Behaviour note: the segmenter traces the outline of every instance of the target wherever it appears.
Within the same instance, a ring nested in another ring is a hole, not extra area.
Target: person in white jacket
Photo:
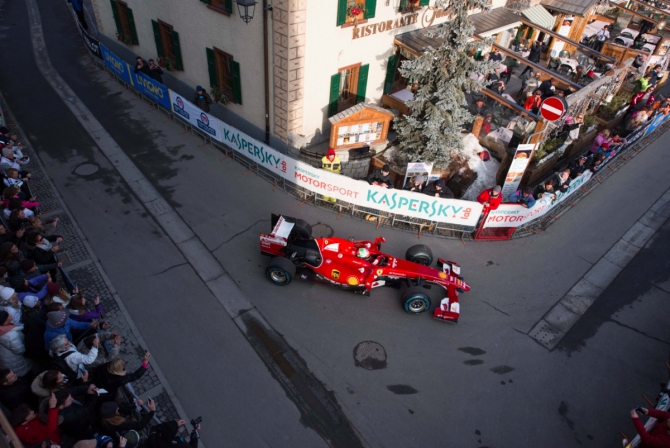
[[[86,354],[80,353],[72,343],[67,338],[64,334],[60,334],[53,339],[50,345],[52,356],[57,357],[64,357],[67,364],[76,374],[77,379],[84,377],[85,382],[87,379],[87,373],[85,366],[92,364],[96,360],[98,353],[98,347],[101,341],[97,338],[93,341],[93,345],[90,351]]]
[[[0,310],[0,363],[6,368],[14,372],[19,378],[29,373],[33,366],[32,362],[30,359],[23,356],[25,349],[23,330],[23,325],[14,323],[12,316],[4,310]]]

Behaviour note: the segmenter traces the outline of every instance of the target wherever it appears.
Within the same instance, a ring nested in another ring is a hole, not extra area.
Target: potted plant
[[[364,3],[355,3],[348,7],[347,14],[349,18],[356,20],[364,17],[365,13],[367,13],[367,10]]]
[[[596,117],[592,115],[586,115],[583,120],[583,124],[580,128],[580,133],[579,131],[580,136],[582,136],[589,133],[596,124]]]
[[[158,65],[168,71],[171,71],[176,69],[176,67],[174,63],[170,58],[163,56],[158,59]]]
[[[608,122],[612,120],[617,116],[618,112],[622,110],[625,106],[629,104],[632,97],[632,93],[628,93],[622,92],[614,96],[610,102],[599,107],[596,114],[598,118],[602,119],[604,121]]]
[[[225,93],[217,86],[214,86],[210,88],[210,93],[216,103],[221,102],[221,104],[228,104],[229,100],[229,99]]]
[[[117,32],[116,35],[118,40],[127,45],[132,45],[132,37],[125,34]]]

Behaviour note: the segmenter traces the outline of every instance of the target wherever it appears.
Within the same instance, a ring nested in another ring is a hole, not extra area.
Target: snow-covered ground
[[[496,183],[496,176],[500,163],[492,157],[487,161],[480,160],[479,152],[488,150],[480,145],[478,139],[471,132],[463,137],[463,148],[460,152],[467,160],[470,168],[478,174],[477,178],[464,194],[462,199],[469,200],[475,200],[479,193],[484,189],[493,187]]]

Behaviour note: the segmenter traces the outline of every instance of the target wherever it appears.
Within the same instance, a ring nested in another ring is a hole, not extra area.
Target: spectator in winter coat
[[[0,401],[4,406],[10,410],[13,410],[21,404],[27,403],[32,406],[37,406],[36,398],[38,398],[31,393],[29,382],[22,378],[18,378],[16,374],[8,369],[4,368],[0,370]]]
[[[423,189],[423,193],[427,195],[442,198],[454,198],[453,192],[447,187],[444,179],[441,178],[429,184]]]
[[[58,311],[54,311],[47,313],[47,318],[46,329],[44,335],[44,340],[45,348],[49,351],[51,343],[56,336],[63,333],[69,341],[73,341],[71,329],[78,330],[86,330],[90,328],[94,329],[98,327],[98,322],[93,322],[89,323],[83,322],[77,322],[69,318],[69,311],[66,309]]]
[[[193,431],[190,436],[190,440],[187,444],[178,433],[179,427],[183,426],[187,423],[183,420],[166,422],[152,428],[152,431],[148,441],[150,448],[197,448],[199,437],[197,432]],[[200,429],[200,424],[198,424],[195,429],[199,431]]]
[[[605,159],[606,161],[606,156],[604,153],[600,153],[595,155],[591,169],[591,171],[595,173],[599,171],[604,165],[603,166]]]
[[[538,90],[540,90],[543,99],[554,95],[553,77],[552,79],[551,77],[539,84]]]
[[[56,408],[57,400],[54,394],[51,394],[47,402],[48,407],[46,424],[42,423],[36,416],[36,413],[26,404],[22,404],[15,409],[9,419],[11,425],[20,441],[27,446],[33,446],[42,443],[46,438],[57,444],[61,443],[60,431],[58,427],[58,409]]]
[[[539,89],[534,92],[533,96],[527,98],[524,104],[524,109],[530,111],[534,114],[538,114],[542,100],[542,93]]]
[[[93,438],[93,433],[92,424],[94,420],[95,408],[97,401],[96,386],[93,384],[72,387],[68,389],[60,390],[54,394],[57,400],[58,418],[58,424],[63,444],[67,446],[72,446],[76,441]],[[39,407],[39,418],[45,424],[48,420],[48,400],[44,399]]]
[[[17,376],[21,377],[27,375],[30,371],[32,367],[32,363],[30,359],[23,356],[25,349],[24,340],[23,327],[19,322],[16,326],[11,316],[5,310],[0,310],[0,361],[4,367],[12,370]]]
[[[120,411],[119,405],[113,401],[103,403],[100,409],[101,423],[101,433],[109,436],[113,436],[118,433],[124,433],[127,431],[133,430],[140,432],[146,428],[152,420],[156,410],[154,400],[148,400],[147,405],[150,412],[142,416],[139,421],[133,421],[123,416]],[[133,412],[134,406],[132,403],[127,411]],[[138,405],[143,405],[139,400]]]
[[[0,292],[0,311],[3,311],[7,313],[17,325],[21,325],[22,319],[22,313],[18,296],[13,288],[8,287],[4,287]],[[5,322],[0,319],[0,323]]]
[[[660,75],[660,71],[662,67],[661,65],[656,65],[649,73],[650,76],[649,81],[649,85],[655,87],[661,77]]]
[[[565,193],[568,189],[571,181],[570,174],[570,168],[566,168],[561,171],[556,173],[555,176],[556,185],[555,186],[556,190]]]
[[[24,256],[35,261],[37,265],[58,264],[59,262],[56,257],[56,253],[60,249],[60,245],[63,239],[62,237],[55,235],[45,238],[38,232],[34,230],[26,232],[25,236],[26,242],[24,249]],[[57,273],[55,268],[51,270],[51,277],[56,278]]]
[[[594,154],[597,153],[598,150],[603,142],[608,140],[610,136],[610,132],[609,129],[605,129],[597,135],[594,139],[589,151]]]
[[[31,391],[37,396],[41,398],[45,398],[60,390],[66,389],[69,385],[67,376],[58,370],[54,369],[50,369],[39,374],[33,381],[31,385]]]
[[[643,424],[640,420],[636,410],[632,410],[630,414],[634,425],[641,440],[640,448],[661,448],[670,447],[670,412],[666,412],[654,409],[641,408],[645,414],[657,419],[656,425],[648,432]]]
[[[80,353],[87,354],[93,349],[93,343],[98,336],[101,341],[113,341],[110,348],[104,344],[100,344],[98,347],[98,354],[95,360],[88,365],[89,370],[92,370],[115,359],[119,354],[122,340],[120,336],[114,333],[104,331],[100,331],[97,335],[90,335],[80,341],[77,347]]]
[[[83,29],[88,31],[88,27],[86,22],[85,17],[83,6],[83,0],[70,0],[73,10],[74,10],[79,22],[81,25]]]
[[[93,342],[93,346],[87,354],[83,354],[78,351],[72,343],[68,340],[66,336],[61,334],[55,337],[52,342],[50,352],[54,358],[64,359],[67,365],[72,371],[67,376],[73,381],[82,377],[86,371],[86,367],[95,361],[98,353],[98,347],[101,341],[96,338]]]
[[[210,96],[201,86],[196,86],[196,93],[193,101],[196,106],[205,112],[210,112],[210,105],[212,104],[212,100]]]
[[[584,172],[588,169],[588,156],[581,156],[577,158],[577,159],[570,163],[570,178],[574,179],[580,176]]]
[[[531,71],[526,75],[526,79],[522,79],[522,87],[518,93],[517,98],[521,98],[526,96],[525,93],[532,93],[537,90],[541,82],[540,80],[541,76],[541,72],[535,72]]]
[[[412,191],[420,193],[425,186],[424,184],[425,180],[425,176],[419,175],[410,180],[409,178],[402,190]]]
[[[369,174],[366,180],[369,184],[389,189],[393,189],[393,183],[392,179],[390,175],[390,167],[387,163],[380,169],[378,169]]]
[[[66,308],[70,309],[70,318],[76,321],[83,322],[91,322],[91,321],[103,318],[104,314],[104,310],[100,302],[100,298],[97,296],[93,303],[95,309],[89,310],[86,305],[87,303],[82,294],[74,294],[72,297]]]
[[[536,201],[532,194],[532,191],[527,187],[522,190],[518,190],[514,193],[510,194],[508,201],[514,203],[519,203],[522,207],[531,209],[534,206]]]
[[[540,41],[535,41],[531,47],[528,56],[528,60],[537,64],[540,60],[541,57],[542,45]],[[523,76],[529,69],[532,73],[533,69],[531,66],[527,66],[524,70],[521,75]]]
[[[559,139],[564,143],[570,137],[570,133],[574,130],[579,128],[583,124],[581,115],[574,119],[569,115],[565,120],[564,124],[560,132],[557,137]]]
[[[485,107],[485,103],[483,99],[479,98],[477,98],[474,102],[469,108],[470,113],[471,113],[476,116],[484,116],[487,108]]]
[[[51,361],[48,355],[48,351],[45,347],[44,338],[48,317],[47,319],[48,312],[58,311],[63,308],[61,304],[57,303],[53,303],[48,305],[29,318],[25,323],[24,333],[25,335],[25,344],[26,350],[25,355],[37,362],[44,368],[48,367]]]
[[[551,196],[551,200],[556,201],[556,190],[555,186],[556,182],[554,178],[550,178],[543,183],[538,185],[535,189],[533,195],[535,199],[540,199],[547,195]]]
[[[123,359],[117,358],[102,366],[101,366],[98,380],[100,387],[108,391],[103,398],[109,400],[113,400],[116,396],[118,389],[125,384],[133,382],[141,378],[147,370],[149,361],[151,357],[150,353],[146,351],[141,366],[135,372],[128,374],[125,369],[125,363]]]
[[[148,76],[149,76],[149,68],[148,63],[139,56],[136,59],[136,64],[134,69],[134,73],[142,72],[144,74]]]
[[[496,210],[502,202],[501,187],[497,185],[491,188],[483,190],[477,197],[477,201],[484,206],[484,213],[485,213],[491,210]]]
[[[153,79],[162,84],[163,82],[162,77],[163,71],[159,65],[155,63],[154,59],[149,59],[149,66],[148,75]]]

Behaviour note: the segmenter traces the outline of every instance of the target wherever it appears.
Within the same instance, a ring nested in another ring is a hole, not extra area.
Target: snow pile
[[[462,198],[466,200],[476,200],[476,198],[481,191],[496,185],[496,176],[500,163],[492,157],[486,162],[482,160],[478,154],[482,151],[489,151],[480,144],[478,138],[471,133],[467,133],[463,138],[463,149],[458,152],[466,159],[470,169],[477,173],[477,177],[471,186],[467,189]]]

